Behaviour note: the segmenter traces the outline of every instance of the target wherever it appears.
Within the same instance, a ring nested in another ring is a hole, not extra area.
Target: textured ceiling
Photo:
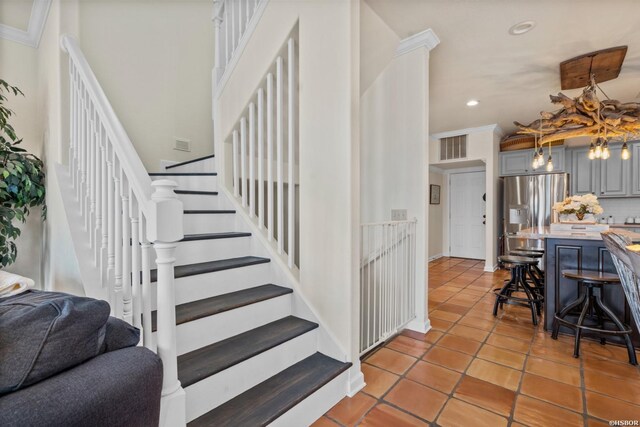
[[[537,118],[539,111],[556,109],[549,101],[548,95],[560,92],[559,63],[564,60],[591,51],[619,45],[628,45],[629,49],[619,77],[615,80],[601,84],[602,89],[612,98],[627,102],[636,99],[640,90],[640,1],[635,0],[482,0],[365,0],[371,7],[401,39],[431,27],[442,41],[431,53],[430,66],[430,132],[435,133],[496,123],[508,133],[514,130],[513,121],[530,122]],[[524,20],[534,20],[537,24],[533,30],[521,36],[512,36],[507,33],[511,26]],[[466,101],[472,98],[480,100],[480,105],[474,108],[465,107]],[[576,96],[581,90],[564,91],[568,96]]]

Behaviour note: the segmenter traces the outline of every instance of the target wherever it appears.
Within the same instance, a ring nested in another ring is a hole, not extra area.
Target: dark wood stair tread
[[[217,172],[173,172],[175,173],[167,172],[152,172],[154,173],[149,173],[149,176],[217,176]]]
[[[190,190],[175,190],[173,191],[177,194],[190,195],[205,195],[214,196],[218,195],[218,191],[210,191]]]
[[[267,284],[251,288],[221,295],[187,303],[176,306],[176,323],[178,325],[231,310],[292,293],[292,289],[279,286],[272,284]],[[152,311],[152,329],[155,333],[157,329],[157,311]]]
[[[178,357],[178,376],[183,387],[187,387],[266,351],[312,330],[318,327],[318,324],[292,316],[283,318],[240,334],[182,355]]]
[[[202,240],[207,240],[224,239],[231,238],[250,237],[252,233],[248,232],[219,232],[217,233],[211,233],[191,234],[185,235],[181,242],[197,241]]]
[[[244,256],[246,257],[241,257],[191,264],[174,267],[174,277],[179,278],[208,273],[231,269],[238,268],[270,262],[270,259],[266,258],[250,256]],[[151,272],[151,281],[156,283],[157,277],[157,270],[154,268]]]
[[[212,155],[209,155],[193,159],[170,165],[165,167],[166,170],[173,168],[201,161],[216,157],[215,156],[215,154],[210,154]]]
[[[288,368],[189,423],[188,427],[206,427],[245,426],[258,427],[268,425],[299,403],[321,388],[349,368],[351,364],[338,361],[318,352]]]
[[[216,209],[212,210],[211,209],[207,210],[184,210],[183,213],[186,214],[234,214],[237,212],[234,210],[222,210]]]

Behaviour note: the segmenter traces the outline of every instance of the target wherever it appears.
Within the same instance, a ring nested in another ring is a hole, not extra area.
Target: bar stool
[[[528,266],[529,270],[530,276],[539,291],[543,294],[544,288],[544,273],[538,268],[538,263]],[[521,249],[514,249],[508,254],[516,256],[522,256],[537,259],[541,259],[544,255],[544,251],[537,250]]]
[[[603,287],[609,285],[615,285],[620,283],[620,278],[615,274],[586,270],[565,270],[561,272],[565,278],[576,280],[586,291],[574,301],[570,303],[554,316],[552,338],[557,339],[559,331],[560,323],[575,330],[574,357],[579,358],[581,332],[585,330],[600,334],[600,342],[604,345],[606,341],[603,335],[623,335],[627,347],[630,364],[637,365],[635,350],[630,338],[631,328],[621,322],[613,312],[603,303],[602,296]],[[576,324],[564,318],[575,309],[579,309],[579,316]],[[604,322],[607,318],[616,325],[618,330],[610,330],[604,329]],[[589,317],[591,321],[594,316],[598,326],[585,325],[585,320]]]
[[[527,275],[530,275],[530,266],[538,263],[538,260],[534,258],[510,255],[499,257],[500,262],[510,265],[511,279],[505,282],[504,287],[492,290],[496,296],[493,312],[493,316],[497,316],[498,308],[502,308],[504,303],[524,306],[531,308],[532,321],[534,325],[538,325],[538,318],[541,314],[541,306],[543,301],[543,297],[539,290],[532,286],[527,280]],[[512,295],[517,292],[525,292],[526,298]]]

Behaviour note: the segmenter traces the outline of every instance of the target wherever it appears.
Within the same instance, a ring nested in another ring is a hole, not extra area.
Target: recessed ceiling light
[[[528,32],[534,28],[536,24],[535,21],[523,21],[512,26],[509,30],[509,34],[514,35],[520,35],[524,34]]]
[[[475,99],[470,99],[472,100],[467,101],[466,105],[469,107],[473,107],[478,105],[479,103],[479,101]]]

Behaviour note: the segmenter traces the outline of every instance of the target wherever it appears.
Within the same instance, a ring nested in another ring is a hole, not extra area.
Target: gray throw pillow
[[[0,300],[0,395],[21,389],[79,364],[101,353],[105,338],[106,326],[110,310],[108,303],[104,301],[54,292],[34,291],[27,292]]]
[[[113,317],[109,317],[106,326],[105,338],[103,344],[101,353],[104,353],[113,351],[128,347],[136,346],[140,340],[140,330],[128,323],[120,319]]]

